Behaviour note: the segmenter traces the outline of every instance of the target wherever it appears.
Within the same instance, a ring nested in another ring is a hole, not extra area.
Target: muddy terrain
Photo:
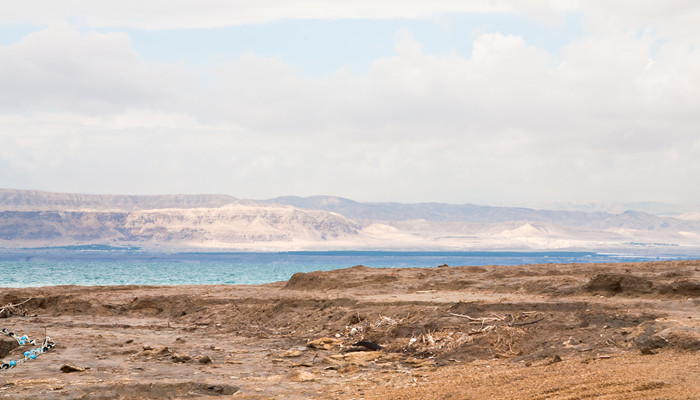
[[[342,270],[294,275],[289,281],[257,286],[173,286],[55,287],[0,290],[0,327],[41,342],[47,334],[56,346],[11,369],[0,371],[0,399],[305,399],[494,399],[700,399],[700,260],[643,263],[460,267],[443,267],[427,269],[373,269],[359,266]],[[0,357],[3,363],[24,359],[23,353],[36,347],[19,346],[14,338],[0,334]]]

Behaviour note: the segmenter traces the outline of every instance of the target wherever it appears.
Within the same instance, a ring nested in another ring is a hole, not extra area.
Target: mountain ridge
[[[676,247],[700,252],[700,219],[691,213],[682,218],[659,216],[639,211],[614,213],[555,210],[538,210],[520,207],[481,206],[472,204],[418,203],[364,203],[335,196],[279,197],[262,201],[241,199],[227,195],[91,195],[0,189],[0,248],[38,248],[50,246],[93,245],[126,246],[156,249],[220,249],[278,251],[294,250],[439,249],[445,250],[486,249],[512,250],[573,249],[577,250]]]
[[[603,212],[595,212],[556,210],[539,210],[522,207],[488,206],[469,204],[462,205],[432,202],[428,203],[361,203],[353,200],[332,196],[314,196],[306,197],[284,196],[266,200],[269,203],[292,205],[296,207],[337,212],[349,218],[360,221],[396,221],[423,220],[441,222],[467,221],[471,223],[494,223],[514,221],[533,221],[555,223],[584,228],[597,229],[611,225],[632,227],[636,229],[663,228],[670,227],[672,222],[679,229],[685,228],[694,229],[696,225],[693,218],[681,219],[658,216],[644,212],[631,210],[618,214]]]
[[[0,207],[5,210],[64,210],[68,209],[117,210],[132,211],[150,209],[183,208],[214,207],[222,206],[227,204],[245,202],[233,196],[220,194],[211,195],[207,194],[128,195],[112,194],[87,194],[52,192],[34,190],[0,189]]]

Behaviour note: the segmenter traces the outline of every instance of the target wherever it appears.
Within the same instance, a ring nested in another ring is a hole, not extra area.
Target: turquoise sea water
[[[451,266],[472,265],[501,265],[505,267],[512,265],[552,263],[584,263],[648,261],[685,258],[699,258],[688,256],[657,256],[603,254],[587,252],[394,252],[360,251],[260,253],[200,253],[154,254],[125,251],[25,252],[15,253],[0,253],[0,287],[22,287],[68,285],[176,285],[199,284],[261,284],[289,279],[294,273],[344,268],[360,265],[377,268],[418,267],[433,267],[446,263]]]

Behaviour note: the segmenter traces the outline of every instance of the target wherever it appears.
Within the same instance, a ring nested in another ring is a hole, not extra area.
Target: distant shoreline
[[[517,266],[556,264],[611,264],[676,260],[700,259],[697,255],[604,254],[591,252],[553,251],[522,252],[504,251],[445,252],[429,251],[314,251],[298,251],[267,253],[258,252],[154,253],[139,251],[68,251],[55,249],[40,251],[30,250],[0,253],[0,287],[27,287],[73,285],[86,286],[139,285],[235,285],[264,284],[288,280],[298,272],[331,271],[360,265],[378,269],[397,268],[428,268],[440,266],[499,266],[505,268]]]
[[[397,256],[406,257],[444,257],[489,258],[517,257],[530,258],[565,257],[577,258],[600,257],[611,259],[602,262],[612,262],[615,258],[622,262],[630,259],[661,260],[686,259],[700,258],[700,252],[677,252],[653,253],[625,251],[596,251],[542,250],[523,251],[505,250],[446,251],[432,250],[332,250],[266,251],[202,251],[160,252],[135,248],[83,248],[79,246],[66,246],[62,247],[54,247],[11,249],[0,248],[0,260],[8,261],[29,259],[64,260],[117,260],[186,261],[190,260],[223,261],[236,260],[241,258],[258,256],[283,257],[389,257]]]

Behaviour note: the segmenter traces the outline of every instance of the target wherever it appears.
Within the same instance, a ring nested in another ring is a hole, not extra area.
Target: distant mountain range
[[[324,210],[338,213],[357,221],[397,221],[420,220],[443,222],[498,223],[513,221],[533,221],[566,225],[567,226],[595,229],[614,227],[622,227],[634,229],[647,229],[651,230],[659,228],[687,229],[695,224],[681,219],[662,217],[638,211],[626,211],[620,214],[601,212],[568,211],[562,210],[539,210],[527,208],[482,206],[469,204],[461,205],[438,203],[417,203],[413,204],[395,203],[362,203],[343,198],[330,196],[320,196],[302,197],[287,196],[266,200],[270,203],[284,204],[306,209]]]
[[[7,249],[86,245],[126,246],[166,251],[207,249],[268,251],[320,249],[521,250],[533,249],[602,250],[644,249],[648,251],[700,252],[700,214],[691,212],[675,217],[632,211],[620,213],[576,211],[431,203],[364,203],[332,196],[280,197],[263,201],[243,200],[228,195],[173,195],[151,196],[123,195],[93,195],[0,189],[0,248]]]
[[[242,202],[238,199],[228,195],[96,195],[22,190],[0,189],[0,210],[34,211],[55,210],[113,210],[132,211],[152,209],[218,207],[229,204]]]

